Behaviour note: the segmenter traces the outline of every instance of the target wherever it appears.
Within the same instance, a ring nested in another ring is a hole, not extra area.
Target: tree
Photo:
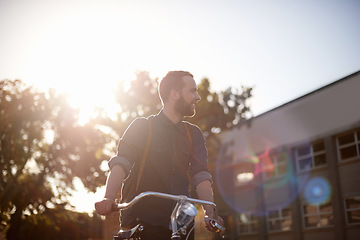
[[[151,79],[148,72],[144,71],[138,71],[134,74],[136,75],[135,79],[130,82],[130,86],[126,88],[127,82],[123,81],[118,84],[118,87],[114,93],[116,96],[116,101],[120,108],[117,118],[115,121],[108,122],[107,125],[111,126],[115,131],[121,135],[125,131],[127,127],[136,117],[143,116],[147,116],[152,114],[156,114],[161,108],[161,102],[157,90],[158,84],[157,79]]]
[[[78,176],[87,188],[93,191],[105,181],[105,173],[99,169],[101,161],[108,158],[103,152],[106,141],[106,136],[92,125],[80,126],[77,122],[77,111],[70,107],[62,96],[57,95],[53,90],[48,94],[38,92],[31,88],[26,86],[19,80],[13,81],[5,80],[0,82],[0,199],[0,216],[1,226],[7,230],[7,239],[20,239],[19,235],[24,227],[21,223],[35,215],[49,213],[49,209],[67,204],[67,198],[70,194],[69,189],[73,188],[73,179]],[[50,222],[52,218],[48,218]]]
[[[50,239],[55,240],[68,240],[77,239],[81,240],[94,239],[101,239],[103,235],[102,220],[99,216],[95,215],[91,217],[86,213],[73,212],[65,209],[61,206],[58,206],[54,208],[48,208],[41,214],[25,215],[21,220],[20,224],[22,226],[17,233],[17,239],[27,239],[46,240]]]
[[[252,88],[242,87],[242,92],[235,90],[230,87],[224,91],[219,93],[210,91],[210,84],[209,79],[203,78],[198,86],[200,96],[202,100],[198,104],[196,109],[197,113],[194,117],[185,119],[198,125],[204,133],[208,147],[209,154],[209,158],[211,165],[216,159],[219,148],[220,142],[218,137],[220,133],[230,129],[233,127],[242,123],[251,117],[250,107],[248,102],[252,95]]]

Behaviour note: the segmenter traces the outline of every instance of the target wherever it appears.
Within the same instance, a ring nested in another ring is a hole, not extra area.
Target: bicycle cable
[[[194,230],[197,225],[204,221],[209,220],[210,221],[215,219],[211,219],[207,218],[205,219],[204,219],[200,221],[197,222],[190,230],[187,235],[186,239],[184,240],[188,240],[189,237],[191,232]]]

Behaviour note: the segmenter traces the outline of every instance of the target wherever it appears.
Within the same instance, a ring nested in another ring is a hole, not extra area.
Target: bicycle
[[[143,192],[138,195],[132,200],[128,203],[117,204],[114,208],[116,211],[128,208],[132,206],[137,202],[142,199],[149,196],[153,196],[173,200],[177,202],[173,210],[170,218],[171,222],[172,230],[172,234],[171,239],[174,240],[180,239],[181,235],[186,235],[187,240],[191,232],[200,221],[191,228],[188,233],[186,229],[189,225],[195,218],[197,214],[197,210],[194,204],[207,205],[212,206],[216,215],[216,204],[212,202],[191,198],[183,195],[174,195],[156,192]],[[136,226],[128,230],[120,230],[117,235],[112,239],[116,240],[139,240],[141,231],[145,228],[140,224],[137,224]],[[218,223],[216,219],[210,219],[210,225],[215,229],[217,233],[224,233],[225,228]]]

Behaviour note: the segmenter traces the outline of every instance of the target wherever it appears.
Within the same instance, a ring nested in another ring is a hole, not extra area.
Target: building
[[[226,219],[228,231],[225,239],[260,240],[311,240],[315,239],[340,240],[351,240],[360,239],[360,75],[359,71],[335,82],[254,118],[247,124],[235,128],[226,135],[217,161],[216,182],[222,198],[230,210],[221,214]]]

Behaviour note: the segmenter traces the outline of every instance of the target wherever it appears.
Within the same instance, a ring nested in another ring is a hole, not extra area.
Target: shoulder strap
[[[193,149],[193,144],[191,134],[187,124],[185,122],[184,125],[186,130],[187,136],[190,146],[191,152]]]
[[[145,164],[147,158],[150,145],[151,140],[152,130],[151,120],[149,119],[147,119],[148,125],[148,135],[146,144],[142,157],[140,164],[139,170],[137,178],[136,187],[136,192],[138,191],[138,187],[140,182],[141,176],[142,176]]]

